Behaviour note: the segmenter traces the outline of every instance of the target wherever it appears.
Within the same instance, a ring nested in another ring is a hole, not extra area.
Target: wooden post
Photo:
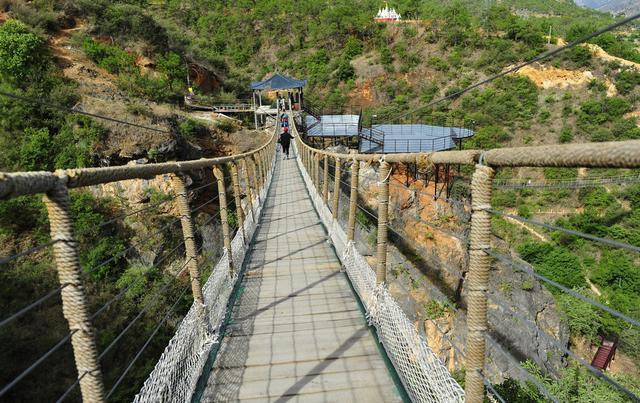
[[[256,173],[256,190],[258,194],[258,199],[259,197],[260,192],[261,193],[263,181],[263,173],[262,168],[260,163],[260,159],[259,155],[255,154],[252,157],[253,160]]]
[[[236,161],[231,161],[229,165],[231,173],[232,182],[234,197],[234,202],[236,206],[236,212],[238,224],[242,234],[243,239],[243,243],[246,244],[247,242],[244,225],[245,218],[244,215],[244,211],[241,204],[241,192],[238,174],[238,169]]]
[[[228,222],[228,213],[226,195],[226,191],[223,171],[216,164],[213,168],[215,178],[216,176],[219,195],[219,203],[220,213],[223,235],[223,244],[228,257],[229,271],[232,276],[234,273],[234,268],[232,251],[231,246],[230,230]]]
[[[482,372],[484,370],[487,326],[487,295],[491,258],[484,250],[490,248],[491,234],[491,215],[487,210],[491,208],[491,200],[494,171],[491,167],[477,164],[471,182],[472,200],[472,209],[469,254],[469,272],[465,282],[468,290],[466,361],[465,392],[465,401],[472,403],[482,403],[484,398],[484,386]]]
[[[338,210],[339,206],[340,186],[341,174],[341,162],[339,158],[335,158],[334,184],[333,194],[332,207],[333,218],[336,220],[339,218]]]
[[[44,196],[43,200],[48,212],[51,240],[56,241],[53,246],[54,257],[60,285],[65,287],[61,290],[62,307],[63,315],[67,321],[71,334],[71,340],[78,377],[82,377],[80,381],[80,389],[83,401],[88,402],[105,402],[105,394],[103,378],[94,337],[94,329],[90,317],[80,267],[73,227],[73,222],[70,210],[70,200],[68,190],[62,181]]]
[[[349,203],[349,212],[347,230],[347,241],[354,241],[355,226],[357,206],[358,193],[359,179],[359,168],[360,162],[354,158],[351,168],[351,185]]]
[[[173,174],[171,177],[171,182],[176,194],[176,199],[181,220],[185,248],[186,260],[186,264],[189,272],[193,297],[200,305],[204,305],[204,303],[200,281],[200,275],[197,263],[197,253],[195,243],[195,236],[184,179],[181,176]]]
[[[253,205],[252,180],[252,176],[249,167],[249,160],[246,158],[243,159],[245,176],[247,187],[248,205],[251,212],[252,220],[255,225],[256,219],[254,210]]]
[[[258,177],[257,170],[255,166],[254,161],[252,157],[248,157],[245,161],[248,169],[247,175],[250,176],[249,180],[255,197],[259,206],[260,203],[260,195],[258,183]],[[255,216],[254,221],[255,223]]]
[[[381,160],[379,168],[379,180],[378,217],[377,252],[377,260],[376,283],[379,284],[386,281],[387,240],[388,230],[387,225],[388,221],[389,201],[389,178],[391,171],[389,163]]]
[[[328,173],[329,169],[328,164],[329,159],[326,153],[323,157],[323,181],[322,186],[323,202],[328,205]]]

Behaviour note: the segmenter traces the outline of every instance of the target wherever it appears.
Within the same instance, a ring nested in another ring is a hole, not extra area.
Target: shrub
[[[577,169],[573,168],[562,168],[548,167],[543,169],[544,175],[546,179],[573,179],[577,178]]]
[[[135,57],[117,46],[104,44],[98,42],[87,36],[83,41],[82,45],[84,50],[88,57],[89,57],[101,67],[110,72],[115,74],[137,70],[135,67]]]
[[[21,22],[16,20],[9,20],[0,25],[0,80],[8,82],[20,88],[26,88],[35,81],[40,81],[44,79],[50,65],[49,52],[45,40],[39,36],[31,32],[27,26]]]
[[[448,309],[445,306],[445,305],[435,300],[429,300],[424,307],[426,316],[430,319],[435,320],[443,317]]]
[[[602,92],[606,91],[607,88],[605,83],[600,80],[594,79],[593,79],[589,81],[588,86],[589,90],[594,90],[598,92]]]
[[[75,168],[88,167],[94,165],[96,154],[95,149],[97,144],[101,142],[106,138],[108,131],[103,127],[88,117],[79,115],[70,115],[64,125],[59,132],[53,139],[53,147],[55,151],[54,165],[56,169]]]
[[[625,252],[617,250],[618,251],[604,251],[597,268],[592,272],[591,279],[596,283],[608,287],[615,286],[621,292],[633,294],[640,293],[640,270]]]
[[[448,71],[449,67],[448,63],[443,59],[439,57],[435,56],[428,57],[427,64],[430,66],[439,71],[443,71],[444,72]]]
[[[522,244],[518,247],[518,251],[523,259],[533,264],[537,272],[569,288],[585,286],[585,282],[580,263],[576,255],[564,248],[547,243],[529,241]],[[551,288],[552,291],[558,291],[554,288]]]
[[[187,74],[187,69],[184,62],[180,56],[173,52],[169,52],[158,57],[156,63],[157,69],[168,77],[169,87],[181,87],[184,80]]]
[[[572,141],[573,140],[573,136],[572,129],[569,127],[565,126],[561,131],[559,137],[559,142],[562,143],[568,143]]]
[[[179,123],[178,128],[178,135],[189,140],[198,137],[202,137],[208,135],[209,131],[205,125],[195,120],[191,119],[185,119]]]
[[[497,148],[505,145],[512,137],[502,128],[495,126],[487,126],[489,127],[484,127],[476,131],[475,136],[465,143],[465,147],[487,149]]]
[[[29,170],[53,170],[53,159],[55,156],[51,153],[53,144],[52,138],[47,127],[39,129],[28,128],[24,132],[24,136],[20,147],[19,158],[20,169]]]
[[[626,69],[617,74],[615,78],[615,84],[617,89],[620,93],[624,95],[628,94],[640,85],[640,73],[634,69]]]
[[[335,76],[338,80],[343,81],[347,81],[351,79],[355,78],[355,71],[353,67],[347,59],[341,59],[338,64],[337,68],[335,72]]]
[[[347,41],[342,51],[342,56],[348,60],[351,60],[361,54],[363,49],[362,41],[352,36],[350,36]]]
[[[566,319],[572,335],[579,335],[584,336],[589,342],[596,342],[599,333],[602,327],[598,310],[594,306],[575,297],[567,294],[562,293],[556,297],[556,301]],[[590,294],[587,289],[576,289],[576,291],[582,294]]]
[[[0,233],[6,235],[20,236],[23,233],[36,229],[37,233],[36,237],[44,241],[47,237],[47,230],[48,216],[40,195],[29,195],[27,196],[21,196],[7,200],[0,201]]]
[[[578,67],[590,67],[592,62],[593,56],[591,52],[588,48],[581,46],[573,47],[573,48],[566,52],[566,56],[565,57],[575,64],[577,68]]]
[[[96,30],[102,34],[125,40],[131,40],[140,39],[150,44],[155,48],[162,51],[168,47],[168,37],[165,29],[160,25],[150,16],[146,14],[141,7],[131,4],[116,4],[109,5],[109,6],[96,20]]]
[[[380,63],[386,66],[392,64],[393,62],[393,58],[390,50],[387,46],[383,46],[380,50]]]
[[[517,214],[522,217],[525,218],[530,218],[532,215],[531,211],[529,206],[525,204],[521,204],[517,209]]]

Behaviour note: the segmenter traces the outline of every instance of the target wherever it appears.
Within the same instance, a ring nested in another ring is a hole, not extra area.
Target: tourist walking
[[[284,127],[282,132],[280,135],[279,142],[281,145],[283,152],[283,159],[288,159],[289,157],[289,153],[290,143],[293,138],[289,132],[289,128],[288,127]]]

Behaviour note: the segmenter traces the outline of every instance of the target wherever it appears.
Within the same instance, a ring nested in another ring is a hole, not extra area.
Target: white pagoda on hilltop
[[[379,10],[374,20],[380,22],[393,22],[400,21],[401,17],[399,13],[398,14],[394,8],[389,8],[387,3],[385,1],[385,7]]]

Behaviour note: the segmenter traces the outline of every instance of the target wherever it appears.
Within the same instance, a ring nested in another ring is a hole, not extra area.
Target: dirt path
[[[544,242],[549,242],[548,238],[526,223],[520,221],[510,217],[503,217],[508,221],[527,230],[529,232],[535,237]]]

